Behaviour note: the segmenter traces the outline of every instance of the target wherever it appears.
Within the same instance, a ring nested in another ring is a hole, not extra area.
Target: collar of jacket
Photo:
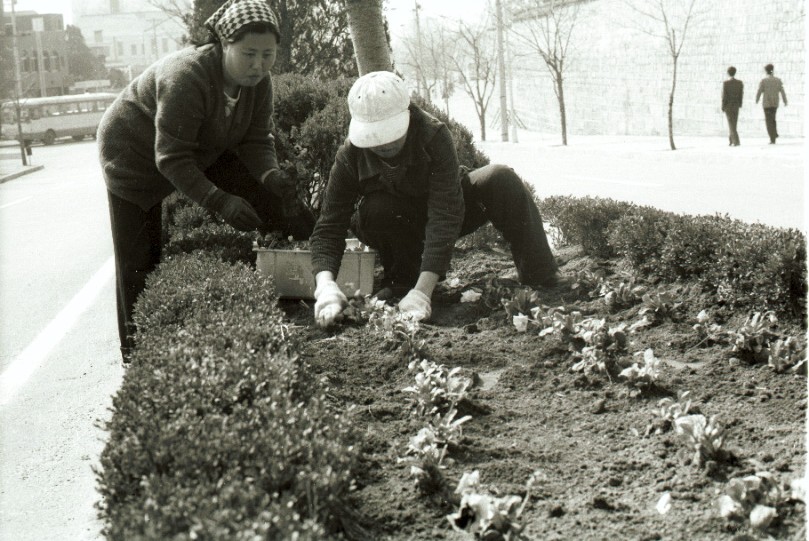
[[[431,141],[443,124],[440,120],[425,112],[411,103],[409,107],[410,113],[410,123],[400,164],[408,167],[417,163],[430,163],[432,159],[426,149],[426,145]],[[381,158],[368,149],[359,149],[357,169],[359,180],[362,181],[377,176],[381,173],[382,165]]]

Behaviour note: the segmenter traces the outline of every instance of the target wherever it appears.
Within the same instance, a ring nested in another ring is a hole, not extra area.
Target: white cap
[[[349,129],[349,139],[354,146],[361,148],[368,148],[386,144],[397,140],[407,133],[410,115],[408,109],[410,102],[409,94],[402,79],[389,71],[376,71],[362,76],[353,85],[348,94],[348,102],[351,118]]]

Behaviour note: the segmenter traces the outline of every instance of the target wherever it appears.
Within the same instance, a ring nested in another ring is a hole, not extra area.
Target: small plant
[[[661,421],[672,424],[680,417],[688,414],[691,408],[692,404],[690,397],[690,391],[680,391],[676,401],[672,398],[668,397],[661,399],[658,403],[657,409],[655,411]]]
[[[643,351],[643,364],[634,363],[620,372],[618,376],[626,379],[627,383],[634,387],[640,392],[653,386],[659,377],[660,361],[654,354],[651,348]],[[635,356],[641,355],[639,351]]]
[[[600,296],[600,287],[604,281],[604,272],[584,270],[575,272],[572,278],[571,290],[574,291],[580,290],[585,292],[591,297]]]
[[[641,300],[646,293],[646,288],[640,285],[636,285],[634,277],[630,277],[626,282],[621,282],[616,286],[608,282],[604,282],[600,289],[600,293],[604,300],[608,310],[613,311],[631,306]]]
[[[692,447],[694,451],[692,463],[697,466],[702,466],[706,461],[720,459],[724,456],[723,446],[724,442],[724,429],[716,420],[714,416],[707,420],[704,415],[698,414],[678,416],[674,421],[675,431],[678,437],[686,444]]]
[[[667,318],[671,318],[682,305],[682,302],[677,300],[672,292],[661,290],[644,293],[642,296],[643,306],[639,312],[639,315],[646,317],[654,323],[658,323]]]
[[[457,367],[449,371],[442,365],[424,359],[420,361],[413,360],[409,363],[408,368],[410,372],[415,372],[415,384],[402,390],[414,395],[413,411],[417,416],[424,417],[452,410],[456,404],[465,398],[467,390],[471,384],[470,380],[459,375],[461,368]]]
[[[503,306],[509,316],[521,315],[528,316],[531,312],[532,309],[538,306],[538,294],[534,291],[530,289],[519,289],[514,295],[507,299],[502,299]]]
[[[745,358],[754,362],[763,362],[768,361],[770,355],[769,348],[770,342],[777,336],[773,330],[778,320],[773,312],[756,312],[746,320],[744,324],[736,331],[731,333],[733,345],[733,353]]]
[[[573,342],[581,343],[581,350],[574,353],[574,357],[580,359],[572,366],[571,371],[580,371],[586,374],[594,372],[604,372],[609,376],[609,371],[614,367],[616,355],[625,351],[627,341],[625,324],[612,328],[607,328],[605,319],[597,319],[589,318],[581,321],[578,325],[578,331],[573,337]]]
[[[692,327],[697,334],[698,340],[697,346],[704,344],[710,345],[724,343],[727,341],[727,333],[721,326],[711,321],[711,317],[707,311],[702,309],[696,317],[696,322]]]
[[[783,372],[789,368],[798,364],[806,359],[806,348],[805,344],[801,344],[798,338],[792,337],[786,337],[788,338],[776,340],[770,344],[769,351],[768,365],[779,373]]]
[[[368,322],[374,332],[382,336],[387,345],[392,348],[401,346],[403,355],[413,359],[419,359],[425,357],[425,341],[417,339],[421,328],[419,322],[409,317],[404,316],[396,307],[392,307],[385,304],[372,303]]]
[[[446,516],[454,530],[469,533],[476,539],[513,541],[527,539],[522,533],[524,526],[518,522],[530,498],[532,486],[540,477],[540,472],[534,472],[526,482],[526,493],[524,499],[513,495],[501,497],[492,495],[482,487],[479,477],[479,472],[476,470],[470,473],[465,471],[455,492],[461,496],[458,512]]]
[[[718,504],[720,514],[723,518],[745,521],[749,521],[750,526],[758,530],[765,530],[778,515],[779,508],[783,506],[790,498],[790,490],[776,479],[774,475],[765,471],[739,478],[735,478],[728,482],[723,495],[719,497]]]

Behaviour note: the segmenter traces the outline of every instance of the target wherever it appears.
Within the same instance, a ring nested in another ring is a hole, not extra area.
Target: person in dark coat
[[[764,69],[767,76],[761,80],[756,97],[756,104],[763,95],[762,103],[765,115],[765,123],[770,140],[770,144],[775,144],[778,136],[776,117],[777,109],[779,105],[779,95],[783,98],[784,106],[788,106],[787,99],[781,79],[773,75],[774,67],[772,64],[767,64]]]
[[[105,113],[98,128],[99,155],[108,194],[116,267],[118,324],[122,355],[127,363],[134,344],[135,327],[132,318],[134,302],[144,288],[147,274],[159,264],[161,252],[161,201],[175,190],[222,217],[227,223],[242,231],[280,229],[307,239],[315,221],[298,203],[290,178],[280,171],[272,135],[273,94],[269,71],[274,63],[280,36],[276,15],[264,0],[228,0],[205,22],[212,39],[206,44],[185,48],[154,63],[128,85]]]
[[[736,68],[731,65],[726,72],[730,78],[723,83],[722,102],[722,110],[726,115],[728,121],[730,146],[739,146],[740,142],[737,130],[738,115],[743,103],[743,82],[735,78]]]
[[[494,164],[470,171],[460,166],[452,137],[446,125],[410,102],[404,82],[393,73],[381,71],[366,74],[355,82],[348,95],[351,120],[347,139],[336,155],[324,196],[320,215],[311,238],[312,261],[316,284],[314,313],[317,324],[328,327],[347,304],[347,299],[335,281],[346,244],[345,240],[349,229],[363,242],[379,252],[385,275],[377,299],[396,300],[401,311],[417,321],[431,316],[431,297],[435,286],[448,270],[456,240],[490,221],[510,244],[519,280],[527,286],[552,287],[562,283],[533,197],[521,178],[509,167]]]

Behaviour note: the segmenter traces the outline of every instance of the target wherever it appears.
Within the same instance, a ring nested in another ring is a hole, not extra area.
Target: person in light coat
[[[784,107],[788,105],[787,99],[781,79],[773,75],[774,67],[772,64],[768,64],[764,67],[767,76],[761,80],[756,97],[756,104],[763,95],[762,103],[765,116],[765,121],[766,127],[770,140],[770,144],[775,144],[778,137],[776,115],[779,104],[779,96],[783,99]]]

